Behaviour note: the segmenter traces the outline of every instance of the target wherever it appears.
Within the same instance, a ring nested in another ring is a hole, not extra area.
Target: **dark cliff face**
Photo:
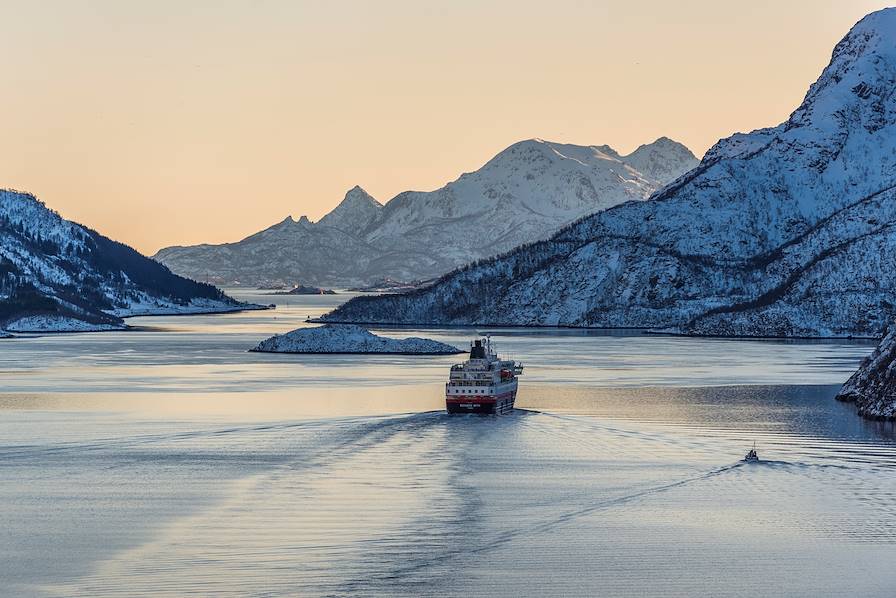
[[[893,325],[872,354],[865,359],[859,368],[842,387],[836,398],[841,401],[854,402],[860,415],[872,419],[896,419],[896,326]]]
[[[720,140],[696,167],[644,202],[629,202],[585,218],[544,242],[524,246],[503,256],[459,269],[426,289],[398,297],[366,298],[350,301],[327,318],[334,321],[662,328],[686,334],[740,336],[881,336],[896,304],[896,51],[896,8],[868,15],[836,46],[830,63],[788,120],[778,126]]]

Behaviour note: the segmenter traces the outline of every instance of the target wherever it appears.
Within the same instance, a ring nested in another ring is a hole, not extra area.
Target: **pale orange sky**
[[[383,202],[405,189],[431,190],[477,167],[512,142],[534,137],[579,144],[608,144],[625,153],[664,134],[688,145],[699,156],[721,136],[782,122],[829,60],[832,47],[860,17],[886,4],[865,0],[711,1],[445,1],[300,2],[296,1],[43,1],[38,3],[1,1],[0,91],[0,186],[31,191],[60,213],[150,254],[165,245],[238,240],[289,215],[319,218],[339,202],[347,189],[358,183]]]

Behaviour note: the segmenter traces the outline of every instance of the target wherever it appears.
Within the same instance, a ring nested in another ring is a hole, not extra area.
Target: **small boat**
[[[755,446],[755,441],[753,447],[750,451],[749,451],[743,459],[744,462],[758,462],[759,458]]]

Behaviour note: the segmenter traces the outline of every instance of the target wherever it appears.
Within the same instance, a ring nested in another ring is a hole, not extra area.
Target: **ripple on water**
[[[158,450],[209,451],[210,440],[234,454],[260,446],[279,457],[253,466],[249,475],[229,483],[225,497],[191,515],[177,519],[150,540],[101,562],[90,575],[47,589],[55,595],[344,595],[691,595],[742,596],[769,593],[798,596],[812,591],[878,595],[895,579],[888,566],[896,554],[893,531],[896,447],[799,437],[765,430],[756,439],[772,461],[752,465],[737,460],[754,435],[738,431],[520,412],[507,418],[445,417],[442,413],[207,431],[200,435],[148,435],[139,441],[110,440],[110,450],[126,454],[158,443]]]

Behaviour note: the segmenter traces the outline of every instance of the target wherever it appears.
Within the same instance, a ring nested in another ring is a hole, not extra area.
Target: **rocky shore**
[[[858,414],[866,418],[891,420],[896,419],[896,326],[892,326],[873,353],[864,360],[857,371],[849,378],[836,396],[837,400],[856,403]]]

